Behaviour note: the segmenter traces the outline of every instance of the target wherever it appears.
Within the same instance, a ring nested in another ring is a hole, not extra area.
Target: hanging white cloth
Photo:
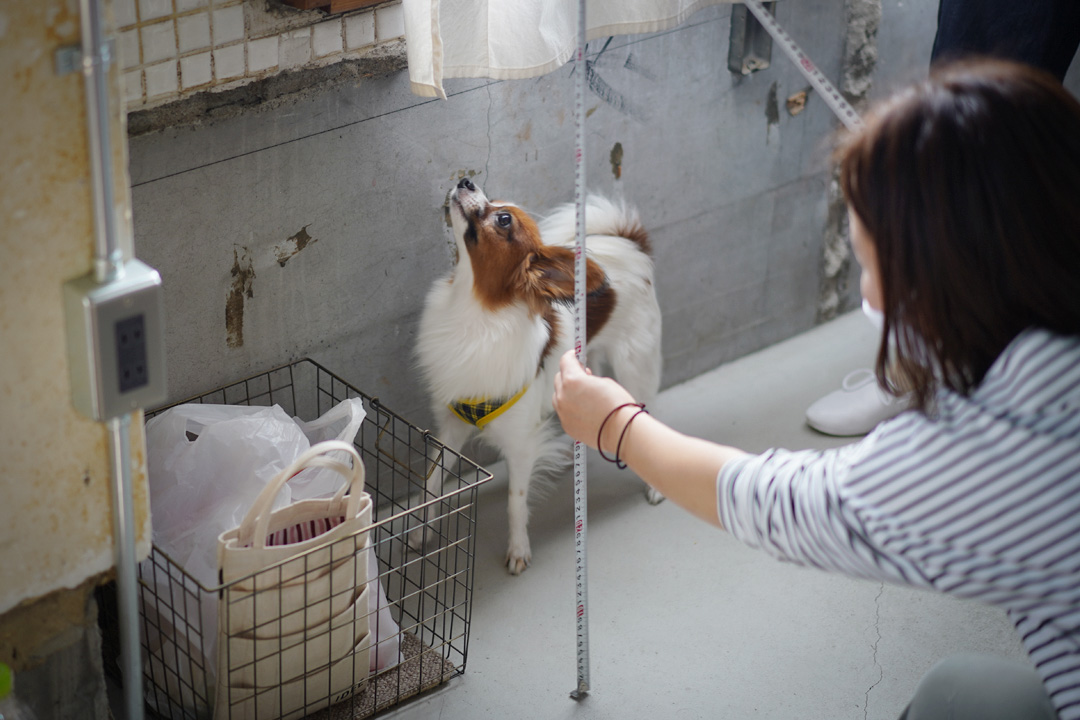
[[[408,65],[412,92],[420,96],[447,98],[442,84],[445,78],[467,78],[522,79],[546,74],[571,59],[577,47],[577,0],[403,0]],[[615,35],[658,32],[678,25],[701,8],[733,0],[590,0],[587,6],[587,36],[589,40]]]

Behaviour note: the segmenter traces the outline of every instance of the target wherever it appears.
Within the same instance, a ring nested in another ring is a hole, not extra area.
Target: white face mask
[[[862,311],[879,332],[883,330],[884,322],[884,313],[881,311],[873,308],[865,298],[862,301]]]

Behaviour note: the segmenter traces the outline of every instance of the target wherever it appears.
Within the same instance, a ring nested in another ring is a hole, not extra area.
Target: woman
[[[842,139],[835,155],[850,213],[851,240],[862,269],[860,287],[866,306],[884,316],[876,373],[883,388],[912,387],[915,408],[886,422],[857,444],[825,451],[772,450],[758,456],[678,433],[641,411],[623,387],[582,369],[571,353],[562,358],[553,400],[567,433],[628,466],[657,490],[692,513],[779,558],[862,577],[914,585],[999,605],[1008,611],[1036,668],[991,658],[965,657],[942,663],[926,677],[905,713],[905,718],[1080,718],[1080,105],[1054,78],[1035,69],[999,60],[939,67],[928,80],[898,93],[871,112],[863,128]]]

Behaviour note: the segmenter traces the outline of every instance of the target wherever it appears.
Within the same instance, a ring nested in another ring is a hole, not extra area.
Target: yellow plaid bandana
[[[451,402],[448,406],[461,420],[477,427],[482,428],[507,410],[519,400],[527,390],[529,386],[527,385],[509,399],[473,398],[459,399]]]

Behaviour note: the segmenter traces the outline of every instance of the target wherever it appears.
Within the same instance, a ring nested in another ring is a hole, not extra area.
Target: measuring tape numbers
[[[586,233],[585,213],[586,209],[585,123],[584,100],[586,77],[586,27],[585,0],[578,0],[578,44],[576,57],[574,97],[575,127],[575,182],[576,220],[574,316],[574,340],[576,357],[582,365],[586,365],[586,257],[585,253]],[[575,440],[574,454],[575,564],[577,686],[570,696],[576,700],[583,699],[589,690],[589,649],[586,539],[587,535],[587,493],[586,444]]]

